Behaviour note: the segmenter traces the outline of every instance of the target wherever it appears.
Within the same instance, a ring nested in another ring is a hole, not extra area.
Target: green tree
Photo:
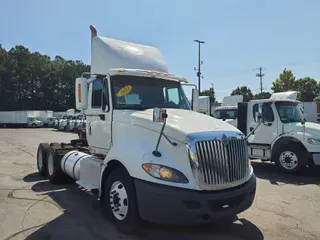
[[[271,93],[267,92],[264,92],[256,94],[253,96],[253,99],[269,99],[271,97]]]
[[[74,108],[75,102],[74,84],[76,77],[78,77],[84,72],[90,72],[90,66],[78,61],[66,60],[59,56],[51,60],[49,56],[43,55],[37,52],[33,53],[23,46],[17,46],[8,51],[0,46],[0,110],[45,110],[64,111],[69,108]]]
[[[295,81],[295,77],[292,72],[291,70],[285,68],[281,74],[279,76],[273,83],[273,86],[270,88],[274,91],[272,92],[282,92],[296,90]]]
[[[201,91],[200,96],[210,96],[211,103],[214,103],[216,100],[215,95],[214,88],[211,88],[203,91]]]
[[[320,93],[320,86],[316,80],[312,78],[308,77],[304,77],[306,78],[301,78],[297,80],[296,80],[295,84],[296,86],[296,90],[299,91],[298,96],[298,100],[307,102],[309,101],[313,101]]]
[[[242,87],[238,87],[232,91],[230,95],[242,95],[243,97],[244,102],[247,102],[251,100],[252,98],[253,100],[253,95],[251,89],[246,86],[240,86]]]

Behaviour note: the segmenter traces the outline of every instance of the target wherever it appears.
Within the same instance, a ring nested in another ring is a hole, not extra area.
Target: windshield
[[[219,110],[215,110],[213,114],[213,117],[219,119],[236,119],[237,117],[237,110],[235,109],[221,109]]]
[[[283,123],[300,122],[304,119],[304,117],[300,107],[299,107],[298,103],[294,102],[276,102],[275,104],[279,115],[281,120]]]
[[[37,120],[33,117],[29,117],[29,119],[28,117],[29,121],[33,121]]]
[[[142,110],[155,107],[162,108],[169,108],[190,109],[190,105],[179,82],[171,81],[162,79],[145,77],[131,76],[114,76],[110,79],[112,80],[113,97],[114,105],[115,109],[131,109]]]
[[[63,119],[67,119],[67,116],[63,116],[62,120]]]
[[[68,120],[72,120],[73,118],[73,116],[68,116],[67,118]]]
[[[77,118],[78,120],[82,120],[83,118],[82,114],[81,116],[80,114]]]

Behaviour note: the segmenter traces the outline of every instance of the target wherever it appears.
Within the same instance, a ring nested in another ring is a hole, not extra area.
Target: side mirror
[[[88,106],[88,93],[87,78],[85,78],[81,77],[76,79],[75,93],[76,103],[76,109],[81,110],[86,110]]]
[[[199,90],[197,89],[192,89],[192,110],[195,111],[199,112]]]
[[[258,114],[257,119],[258,123],[261,123],[263,120],[263,115],[262,104],[261,102],[258,106]]]
[[[154,108],[153,113],[153,122],[165,122],[165,120],[167,117],[166,109],[162,108]]]

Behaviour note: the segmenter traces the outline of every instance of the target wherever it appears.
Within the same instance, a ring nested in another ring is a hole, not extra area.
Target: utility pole
[[[200,87],[201,71],[201,66],[203,63],[203,61],[201,61],[200,54],[200,45],[206,43],[203,41],[199,40],[195,40],[193,41],[198,43],[198,69],[194,68],[195,71],[197,71],[198,82],[198,86],[199,92],[201,91]]]
[[[258,67],[259,73],[255,74],[257,75],[255,76],[260,78],[260,84],[261,96],[263,92],[262,78],[263,78],[265,74],[262,73],[262,67],[260,67],[259,69]]]

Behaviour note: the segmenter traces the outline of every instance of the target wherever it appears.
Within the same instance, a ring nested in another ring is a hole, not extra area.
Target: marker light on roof
[[[124,72],[124,69],[118,69],[118,72]]]

